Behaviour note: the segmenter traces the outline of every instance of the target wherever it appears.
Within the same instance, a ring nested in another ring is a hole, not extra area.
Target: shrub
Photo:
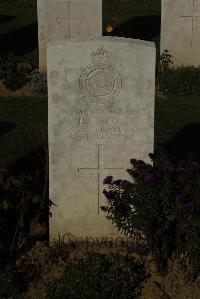
[[[17,177],[13,176],[9,176],[8,172],[6,170],[0,169],[0,238],[0,243],[4,246],[3,250],[9,246],[11,255],[23,246],[22,245],[26,241],[34,240],[34,236],[32,236],[31,231],[31,223],[36,217],[39,221],[44,220],[44,216],[48,213],[48,208],[49,204],[48,201],[36,192],[37,180],[28,175],[24,174],[18,175]]]
[[[187,96],[191,95],[198,96],[200,95],[200,67],[177,67],[179,68],[174,68],[168,69],[165,71],[157,75],[157,84],[159,85],[160,89],[169,93],[172,94],[180,96]]]
[[[66,234],[64,234],[62,238],[60,234],[59,235],[58,240],[55,240],[54,238],[52,246],[50,248],[50,258],[53,260],[59,257],[64,258],[65,258],[69,255],[70,251],[70,247],[72,247],[71,241],[68,245],[67,243],[64,239]]]
[[[26,75],[25,73],[18,71],[17,60],[16,56],[13,55],[15,54],[9,53],[1,57],[0,58],[0,78],[5,86],[7,88],[13,91],[15,91],[20,88],[27,83],[28,79],[27,81]]]
[[[117,180],[113,181],[112,176],[105,178],[104,183],[108,185],[108,189],[103,191],[108,203],[102,209],[106,214],[106,218],[112,221],[121,232],[132,237],[138,236],[146,239],[154,256],[159,270],[162,275],[166,274],[169,259],[186,254],[192,268],[193,273],[200,273],[200,264],[198,260],[200,245],[199,237],[200,229],[200,163],[194,162],[191,157],[188,157],[188,161],[170,162],[167,157],[158,156],[150,154],[150,158],[155,163],[152,165],[148,164],[141,160],[131,159],[132,169],[128,169],[128,173],[132,176],[133,182],[122,180]]]
[[[0,270],[0,298],[19,298],[19,294],[24,291],[27,290],[27,285],[24,274],[17,271],[17,270],[13,265],[9,264],[4,268]]]
[[[160,57],[160,61],[159,70],[160,72],[164,72],[168,70],[170,68],[170,64],[173,64],[173,61],[171,60],[172,56],[166,48],[161,54]]]
[[[29,80],[31,81],[32,87],[32,91],[39,93],[47,93],[47,75],[42,73],[32,73],[32,74],[28,76]]]
[[[80,299],[82,298],[86,299],[99,298],[103,299],[110,298],[134,298],[140,294],[141,294],[142,284],[149,276],[146,272],[144,265],[136,262],[131,257],[118,255],[109,254],[89,253],[83,258],[76,259],[73,263],[67,265],[63,277],[59,278],[46,284],[47,298],[51,299],[74,298]]]

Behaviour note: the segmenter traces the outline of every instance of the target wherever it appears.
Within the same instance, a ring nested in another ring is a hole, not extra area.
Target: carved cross
[[[95,168],[89,168],[91,167],[83,168],[78,168],[78,172],[89,173],[93,173],[97,174],[97,189],[98,207],[98,214],[100,214],[100,207],[101,205],[100,200],[101,200],[103,195],[102,193],[101,186],[103,182],[103,173],[107,172],[108,174],[108,170],[111,170],[113,174],[113,172],[120,172],[124,170],[123,168],[108,168],[104,167],[103,160],[104,162],[103,155],[103,145],[101,144],[97,144],[97,167]]]
[[[68,24],[67,25],[68,31],[65,37],[68,38],[72,37],[71,36],[72,30],[72,26],[73,22],[77,22],[81,23],[83,22],[83,18],[72,18],[71,15],[70,6],[71,8],[71,1],[67,1],[67,17],[65,18],[56,18],[56,22],[58,25],[63,22]]]
[[[192,24],[192,32],[191,43],[191,47],[193,44],[193,35],[195,23],[195,19],[200,17],[200,13],[197,13],[196,15],[195,10],[195,5],[197,0],[192,0],[193,4],[193,11],[191,15],[182,15],[179,17],[186,18],[191,18]]]

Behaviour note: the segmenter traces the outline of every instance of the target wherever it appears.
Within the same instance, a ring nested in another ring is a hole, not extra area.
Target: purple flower
[[[139,160],[137,161],[139,166],[143,166],[147,164],[143,161],[143,160]]]
[[[163,170],[170,173],[173,173],[174,169],[174,167],[170,165],[168,166],[163,167]]]
[[[135,159],[131,159],[130,162],[132,165],[136,165],[137,164],[137,160]]]
[[[123,180],[122,179],[118,179],[118,180],[113,181],[113,185],[114,184],[118,186],[122,184],[123,182]]]
[[[103,212],[106,212],[107,210],[105,206],[102,206],[100,207]]]
[[[153,169],[153,166],[149,164],[146,164],[144,167],[145,171],[149,171]]]
[[[152,161],[154,160],[155,156],[155,154],[151,153],[149,153],[149,156]]]
[[[176,202],[179,204],[183,204],[185,199],[183,195],[181,194],[180,194],[176,196]]]
[[[192,202],[188,202],[186,203],[185,203],[183,207],[186,213],[190,214],[193,213],[194,207],[193,203]]]
[[[176,181],[175,186],[178,188],[180,188],[186,185],[186,182],[184,178],[182,177],[178,177]]]
[[[199,169],[200,168],[200,164],[197,162],[193,162],[192,165],[196,170],[196,168]]]
[[[131,159],[130,162],[134,167],[140,167],[146,165],[146,163],[145,162],[141,160]]]
[[[176,168],[176,170],[177,173],[182,173],[186,171],[186,168],[184,167],[180,167]]]
[[[154,176],[149,174],[147,174],[146,176],[145,174],[144,181],[145,186],[146,185],[151,184],[154,180]]]
[[[112,176],[108,176],[103,180],[103,184],[111,184],[113,179],[113,177]]]
[[[0,184],[3,184],[6,177],[8,175],[8,171],[5,169],[0,168]]]
[[[186,232],[187,232],[187,231],[189,227],[189,225],[185,223],[183,224],[181,224],[180,228],[183,233]]]
[[[115,197],[117,193],[117,191],[108,190],[110,191],[108,191],[104,189],[103,192],[103,193],[106,197],[109,201],[110,200],[115,199]]]
[[[137,178],[139,174],[140,173],[136,170],[131,169],[127,169],[128,174],[129,173],[132,178]]]
[[[186,164],[185,161],[181,161],[177,164],[177,168],[183,168],[181,167],[185,168]]]

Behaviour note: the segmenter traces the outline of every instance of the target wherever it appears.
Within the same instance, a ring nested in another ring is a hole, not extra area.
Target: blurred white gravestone
[[[150,42],[114,37],[101,37],[90,39],[70,39],[49,44],[48,49],[48,94],[49,164],[49,187],[50,197],[57,206],[52,209],[53,216],[50,220],[50,239],[57,238],[59,234],[70,233],[77,237],[113,237],[120,236],[115,227],[108,221],[100,208],[106,201],[102,192],[104,188],[103,179],[110,174],[116,179],[126,179],[131,180],[126,170],[130,167],[130,158],[137,158],[150,162],[148,154],[153,151],[154,139],[154,110],[155,88],[155,45]]]
[[[50,42],[56,41],[60,39],[66,39],[72,37],[79,37],[102,36],[102,0],[37,0],[38,26],[39,57],[39,68],[41,72],[46,72],[47,68],[47,43]]]
[[[200,49],[200,0],[162,0],[161,15],[161,54],[166,48],[172,56],[172,59],[174,63],[173,66],[196,66],[200,65],[200,57],[199,53]]]

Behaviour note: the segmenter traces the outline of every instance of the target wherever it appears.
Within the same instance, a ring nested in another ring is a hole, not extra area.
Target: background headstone
[[[50,220],[50,238],[56,238],[58,233],[70,233],[77,237],[98,237],[117,236],[118,232],[111,223],[107,220],[100,208],[106,201],[102,192],[104,188],[103,179],[109,175],[113,175],[114,179],[131,179],[126,170],[130,167],[130,158],[137,158],[150,162],[148,154],[153,151],[154,137],[155,60],[155,45],[150,42],[114,37],[103,37],[90,39],[73,39],[49,44],[48,51],[48,84],[49,146],[50,198],[58,205],[52,209],[53,216]]]
[[[39,68],[41,72],[46,72],[47,68],[47,43],[55,41],[66,38],[75,37],[102,36],[102,0],[37,0],[38,26],[39,57]]]
[[[173,66],[190,66],[196,66],[200,65],[200,57],[199,53],[200,49],[200,0],[162,0],[161,17],[161,54],[166,48],[172,56],[172,59],[174,63]]]

